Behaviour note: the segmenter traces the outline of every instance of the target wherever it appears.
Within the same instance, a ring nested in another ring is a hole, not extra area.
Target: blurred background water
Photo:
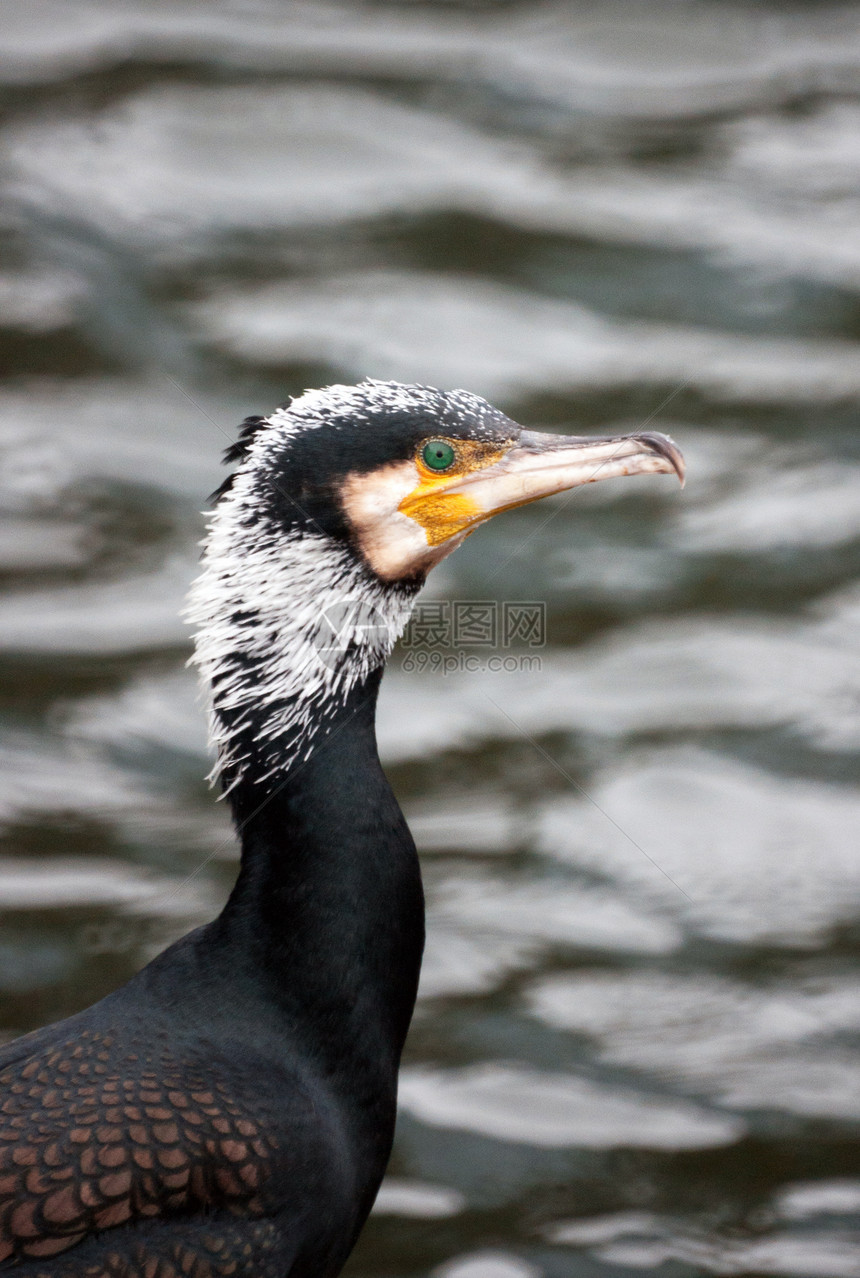
[[[860,790],[860,432],[860,12],[856,5],[649,0],[636,3],[279,3],[274,0],[5,0],[0,11],[0,661],[0,1026],[8,1037],[74,1011],[111,989],[179,933],[214,914],[229,889],[237,859],[225,812],[205,786],[206,739],[178,609],[195,568],[204,506],[237,421],[309,386],[366,375],[469,387],[528,425],[586,434],[649,426],[672,432],[689,458],[687,490],[659,478],[611,483],[508,516],[480,532],[435,575],[430,600],[546,600],[548,638],[537,669],[434,672],[394,659],[379,712],[383,756],[424,855],[430,936],[419,1008],[407,1051],[392,1172],[348,1269],[353,1278],[614,1278],[724,1274],[846,1278],[860,1273]]]

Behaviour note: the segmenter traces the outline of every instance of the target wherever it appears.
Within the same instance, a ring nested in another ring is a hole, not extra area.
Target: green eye
[[[423,446],[421,456],[423,461],[431,469],[437,471],[447,470],[453,463],[455,459],[455,452],[451,445],[443,440],[432,440]]]

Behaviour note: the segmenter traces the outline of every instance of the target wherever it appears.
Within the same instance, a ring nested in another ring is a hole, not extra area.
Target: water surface
[[[407,1050],[392,1171],[348,1269],[353,1278],[680,1278],[716,1274],[846,1278],[860,1273],[859,939],[860,935],[860,432],[860,17],[855,5],[638,3],[310,4],[34,0],[6,8],[0,28],[0,714],[0,1026],[8,1037],[77,1010],[117,985],[173,938],[216,913],[235,875],[236,851],[224,810],[206,788],[206,735],[178,613],[197,560],[202,510],[238,421],[312,385],[370,375],[472,388],[529,426],[594,434],[647,426],[672,432],[689,459],[686,491],[659,477],[609,484],[510,515],[481,531],[437,573],[425,599],[453,610],[465,602],[546,604],[545,647],[458,645],[454,637],[399,651],[386,678],[379,722],[385,762],[423,852],[430,925],[420,1004]]]

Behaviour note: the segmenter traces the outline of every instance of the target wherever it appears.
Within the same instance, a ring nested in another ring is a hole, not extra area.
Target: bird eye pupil
[[[454,461],[455,454],[452,446],[443,440],[436,440],[426,443],[422,451],[422,459],[429,468],[439,471],[448,469]]]

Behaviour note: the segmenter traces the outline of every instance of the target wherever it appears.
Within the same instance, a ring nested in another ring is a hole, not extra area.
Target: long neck
[[[317,742],[306,761],[292,762],[261,785],[247,772],[230,794],[242,846],[241,873],[219,923],[228,942],[250,960],[269,993],[331,1076],[378,1078],[395,1070],[413,1009],[424,939],[423,893],[415,846],[379,761],[375,739],[375,710],[381,667],[352,689],[337,713],[326,736]]]

